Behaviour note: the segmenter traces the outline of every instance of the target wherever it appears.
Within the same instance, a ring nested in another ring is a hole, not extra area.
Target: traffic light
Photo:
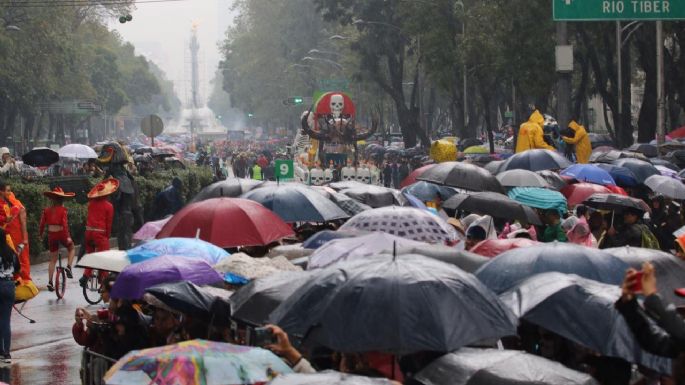
[[[119,22],[122,24],[132,21],[132,15],[128,14],[127,15],[123,15],[119,18]]]
[[[284,100],[283,99],[283,104],[287,106],[295,106],[304,104],[304,99],[305,98],[297,96],[299,97],[290,97]]]

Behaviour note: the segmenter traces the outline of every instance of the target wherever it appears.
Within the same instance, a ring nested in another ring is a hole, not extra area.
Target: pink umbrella
[[[134,240],[144,241],[151,240],[155,239],[157,235],[165,224],[173,217],[170,216],[161,220],[148,222],[143,225],[133,236]]]
[[[538,245],[540,243],[526,238],[514,238],[512,239],[488,239],[479,243],[469,251],[473,253],[488,257],[494,257],[506,251],[513,249]]]

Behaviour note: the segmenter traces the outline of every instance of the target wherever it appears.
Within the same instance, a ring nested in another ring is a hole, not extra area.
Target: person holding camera
[[[11,172],[19,172],[19,170],[14,159],[11,155],[9,149],[6,147],[0,147],[0,156],[2,163],[0,167],[0,174],[5,175]]]

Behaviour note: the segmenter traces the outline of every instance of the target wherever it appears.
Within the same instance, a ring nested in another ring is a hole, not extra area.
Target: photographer
[[[114,303],[110,303],[110,298],[109,294],[116,278],[110,275],[104,279],[101,289],[101,295],[104,303],[110,305],[108,309],[104,308],[99,310],[96,315],[92,315],[86,310],[82,308],[77,308],[75,312],[75,322],[72,328],[72,334],[75,340],[79,345],[83,346],[96,353],[103,354],[105,350],[104,341],[104,334],[109,328],[110,314],[115,311]]]
[[[5,175],[13,171],[18,173],[19,170],[14,159],[11,155],[9,149],[6,147],[2,147],[0,150],[0,154],[2,165],[0,168],[0,174]]]

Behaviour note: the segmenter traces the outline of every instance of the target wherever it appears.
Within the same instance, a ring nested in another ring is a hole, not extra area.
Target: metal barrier
[[[82,385],[105,385],[103,378],[107,371],[116,361],[116,360],[92,351],[86,348],[83,350],[80,373]]]

